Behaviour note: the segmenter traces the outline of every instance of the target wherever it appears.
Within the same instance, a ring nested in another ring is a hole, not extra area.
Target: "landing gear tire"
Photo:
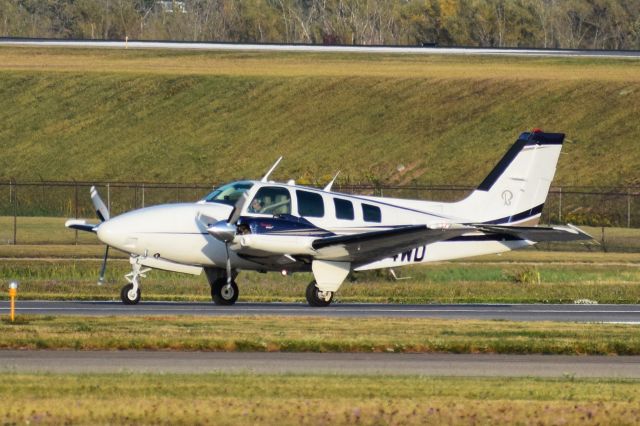
[[[306,292],[306,297],[308,304],[312,307],[325,307],[330,305],[332,301],[333,297],[333,292],[324,292],[320,291],[316,285],[316,281],[311,281],[307,287]]]
[[[141,298],[141,291],[139,287],[136,292],[133,289],[133,284],[128,284],[123,286],[120,294],[122,302],[126,305],[134,305],[138,304]]]
[[[212,299],[216,305],[224,305],[226,306],[235,304],[238,298],[239,294],[239,290],[236,282],[232,280],[228,287],[226,278],[222,278],[215,280],[211,287],[211,293]]]

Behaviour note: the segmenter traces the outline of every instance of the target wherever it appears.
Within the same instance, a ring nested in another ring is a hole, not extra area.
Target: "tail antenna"
[[[268,171],[260,181],[265,183],[268,182],[268,179],[270,175],[278,165],[282,159],[284,157],[280,156],[278,159]]]
[[[324,187],[324,191],[328,192],[332,190],[331,189],[335,181],[340,173],[340,171],[338,171],[330,182]]]

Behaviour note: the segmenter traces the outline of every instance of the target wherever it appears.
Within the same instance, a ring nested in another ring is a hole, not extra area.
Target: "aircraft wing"
[[[530,227],[508,226],[493,225],[475,224],[474,227],[482,232],[503,235],[507,235],[530,241],[538,242],[559,241],[590,240],[594,238],[574,225],[545,227]]]
[[[343,235],[320,238],[313,241],[312,246],[318,253],[317,258],[323,258],[327,260],[357,262],[365,261],[369,262],[385,258],[422,245],[450,239],[476,230],[475,228],[466,226],[457,226],[438,228],[431,228],[425,225],[409,225],[392,229],[348,235]]]
[[[554,241],[588,240],[593,238],[575,226],[533,227],[524,227],[476,224],[472,225],[456,225],[440,228],[431,228],[425,225],[418,225],[404,226],[388,230],[320,238],[313,241],[312,246],[317,252],[317,258],[336,261],[346,261],[354,263],[376,261],[423,245],[452,239],[469,233],[501,236],[511,239],[519,239],[537,242]]]

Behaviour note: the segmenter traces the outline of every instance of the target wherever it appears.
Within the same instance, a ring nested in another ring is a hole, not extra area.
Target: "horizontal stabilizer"
[[[479,224],[474,226],[479,230],[488,233],[507,235],[535,242],[564,241],[587,240],[593,239],[593,237],[573,225],[545,227],[529,227],[509,226],[489,225]]]
[[[78,230],[89,232],[96,232],[97,230],[98,224],[93,224],[89,223],[85,220],[75,219],[70,219],[65,222],[65,227]]]

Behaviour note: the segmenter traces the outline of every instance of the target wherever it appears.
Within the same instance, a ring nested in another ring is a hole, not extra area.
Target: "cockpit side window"
[[[363,203],[362,206],[363,215],[364,221],[369,222],[381,222],[381,211],[379,207]]]
[[[298,204],[298,212],[300,216],[307,217],[324,217],[324,204],[323,199],[321,195],[313,192],[297,190],[296,192]]]
[[[213,202],[231,205],[234,206],[240,197],[253,186],[253,182],[237,182],[225,185],[215,190],[205,197],[205,201],[209,202]]]
[[[260,188],[251,202],[247,210],[250,213],[268,214],[272,215],[285,214],[291,214],[291,197],[289,192],[287,189],[279,187],[264,187]]]

